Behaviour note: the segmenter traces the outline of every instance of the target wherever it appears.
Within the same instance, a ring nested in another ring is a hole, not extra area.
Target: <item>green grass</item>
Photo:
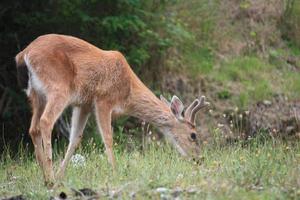
[[[80,150],[76,153],[83,154],[86,158],[86,167],[76,167],[69,165],[63,187],[50,192],[44,187],[41,173],[32,155],[28,157],[25,152],[20,154],[18,159],[12,159],[5,155],[1,161],[0,174],[0,197],[14,195],[23,194],[30,199],[46,199],[50,196],[57,195],[61,190],[70,193],[70,188],[81,188],[88,187],[100,192],[104,195],[110,192],[120,190],[120,196],[124,199],[130,199],[130,195],[134,192],[137,199],[161,199],[161,195],[170,196],[175,188],[180,188],[184,191],[180,195],[180,199],[197,199],[201,198],[210,199],[295,199],[300,196],[300,141],[290,144],[280,141],[259,142],[256,138],[246,144],[238,143],[230,146],[212,145],[204,146],[202,152],[202,161],[200,165],[184,160],[169,147],[160,148],[152,146],[147,150],[143,151],[124,152],[116,151],[117,169],[114,174],[104,155],[95,145],[88,150]],[[162,195],[155,190],[160,187],[164,187],[170,190]],[[63,155],[57,155],[56,160],[61,159]],[[57,161],[54,166],[59,166]]]
[[[260,59],[256,57],[252,56],[246,56],[242,57],[238,57],[229,61],[222,63],[219,70],[215,70],[208,75],[217,82],[221,83],[222,87],[233,90],[236,95],[232,99],[234,103],[240,107],[244,108],[248,106],[250,102],[248,101],[257,101],[267,99],[273,94],[272,81],[271,74],[274,69],[274,67],[264,62]]]
[[[185,63],[188,63],[187,67],[188,71],[192,76],[196,76],[200,74],[206,74],[210,73],[213,69],[214,63],[213,56],[211,50],[207,48],[189,48],[189,49],[185,51],[189,51],[189,53],[186,53],[185,57],[183,58]]]
[[[177,66],[181,66],[183,73],[196,80],[205,80],[208,87],[212,85],[214,89],[206,94],[209,97],[217,97],[233,106],[237,106],[245,109],[250,105],[258,101],[265,100],[272,100],[273,95],[285,95],[291,99],[295,99],[299,98],[299,83],[300,79],[298,75],[300,63],[299,57],[300,53],[300,49],[297,40],[296,34],[287,41],[277,38],[276,42],[265,46],[266,50],[264,52],[260,51],[259,45],[255,43],[257,47],[252,50],[244,47],[242,51],[236,51],[247,39],[251,40],[254,38],[261,39],[259,24],[252,31],[247,29],[247,26],[235,18],[231,24],[228,19],[232,20],[224,10],[226,5],[217,0],[210,1],[206,0],[193,0],[189,1],[181,1],[172,8],[179,21],[183,24],[185,28],[191,35],[190,40],[186,40],[181,46],[177,48],[180,53],[179,61]],[[296,28],[297,13],[300,7],[296,2],[293,11],[290,15],[292,21],[290,21],[291,25]],[[247,9],[251,6],[250,2],[242,2],[240,5],[241,8]],[[221,95],[224,91],[228,91],[231,95],[225,98]],[[262,25],[265,28],[271,28],[272,24],[267,23]],[[249,30],[250,38],[244,33]],[[294,60],[292,65],[287,61]],[[176,57],[170,56],[173,61]]]
[[[217,90],[210,92],[214,92],[218,95],[224,91],[226,91],[231,94],[226,100],[230,100],[231,104],[243,108],[247,108],[250,104],[267,99],[272,99],[273,95],[278,94],[283,94],[292,99],[296,99],[299,98],[300,80],[298,69],[288,66],[285,59],[288,55],[284,54],[279,50],[270,55],[270,60],[262,59],[255,55],[247,55],[230,58],[217,64],[220,61],[216,61],[212,53],[207,49],[198,49],[184,55],[182,56],[185,61],[187,73],[191,75],[191,77],[199,77],[200,74],[205,79],[209,80],[209,84],[216,86]],[[296,47],[293,51],[297,53]],[[220,99],[224,99],[221,95]]]

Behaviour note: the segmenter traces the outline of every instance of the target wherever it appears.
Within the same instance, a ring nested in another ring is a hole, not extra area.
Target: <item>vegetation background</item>
[[[206,95],[213,104],[211,112],[200,116],[204,139],[208,139],[219,123],[226,125],[222,130],[225,137],[236,138],[229,130],[237,123],[238,134],[248,135],[263,130],[275,129],[279,132],[285,132],[288,128],[292,129],[292,134],[296,134],[299,127],[296,119],[278,110],[275,106],[280,106],[282,110],[291,104],[285,102],[295,100],[299,97],[300,84],[300,57],[300,2],[296,0],[231,0],[227,1],[211,0],[193,0],[189,1],[171,0],[151,0],[147,1],[133,0],[74,0],[47,1],[33,0],[29,2],[21,0],[9,1],[5,0],[0,3],[1,26],[0,41],[1,45],[0,60],[0,114],[1,134],[0,147],[10,143],[16,144],[23,140],[26,143],[30,141],[27,132],[30,122],[30,109],[25,95],[17,86],[14,56],[39,35],[50,33],[58,33],[76,36],[86,40],[103,49],[116,49],[124,53],[133,69],[150,88],[158,94],[162,93],[168,96],[177,94],[188,104],[195,96]],[[248,110],[254,109],[254,115],[262,109],[252,108],[257,102],[271,103],[278,102],[269,108],[269,113],[272,117],[264,120],[257,116],[250,116],[251,120],[237,120],[237,116]],[[68,133],[68,114],[59,120],[56,137]],[[272,111],[276,112],[288,119],[279,126],[264,124],[255,125],[255,121],[279,121]],[[141,127],[141,123],[133,120],[127,121],[123,119],[117,122],[115,127]],[[222,115],[232,113],[238,109],[242,110],[222,120]],[[89,132],[95,132],[95,123],[89,124]]]
[[[0,4],[0,133],[0,152],[3,152],[3,169],[11,165],[16,158],[22,158],[22,151],[32,152],[32,145],[28,135],[31,113],[25,94],[17,86],[14,56],[39,35],[50,33],[57,33],[77,36],[103,49],[113,49],[121,51],[125,55],[133,69],[147,86],[157,95],[163,93],[167,98],[176,93],[186,103],[191,102],[195,96],[206,95],[212,104],[210,111],[198,115],[203,145],[218,143],[218,148],[234,148],[224,150],[224,158],[247,157],[251,173],[261,169],[262,176],[269,176],[264,170],[277,170],[270,165],[264,169],[254,164],[257,152],[260,148],[264,153],[260,160],[269,159],[268,155],[278,154],[282,159],[280,163],[289,163],[289,167],[275,175],[283,184],[288,183],[291,187],[286,188],[279,184],[275,188],[283,188],[283,199],[290,192],[292,198],[297,196],[300,187],[299,172],[300,106],[300,0],[294,0],[156,0],[52,0],[48,1],[36,0],[2,0]],[[160,144],[160,135],[152,128],[135,119],[122,118],[113,124],[117,151],[145,149],[144,140]],[[69,110],[57,122],[53,137],[56,146],[63,147],[67,141],[69,118]],[[104,150],[94,121],[90,120],[85,132],[85,143],[89,144],[91,136],[96,136],[94,141],[99,149]],[[245,175],[249,172],[246,169],[244,176],[232,185],[259,187],[261,183]],[[253,155],[242,148],[255,136],[255,142],[268,141],[266,146],[254,145]],[[222,149],[209,149],[204,150],[206,157],[210,154],[221,157]],[[216,167],[221,164],[205,158],[206,168]],[[272,146],[269,141],[279,140],[280,147],[272,152]],[[198,182],[204,185],[202,173],[199,179],[193,181],[186,179],[186,185]],[[189,164],[181,164],[177,170],[190,170]],[[224,166],[235,167],[227,160],[223,160]],[[231,175],[221,170],[220,176],[224,175],[224,180]],[[281,176],[283,171],[296,179]],[[132,157],[124,158],[118,162],[126,163]],[[295,147],[287,157],[286,153],[290,147]],[[136,159],[142,163],[145,161],[139,155]],[[31,158],[25,166],[33,166]],[[162,155],[162,159],[169,163],[167,156]],[[2,175],[7,178],[10,171],[6,171]],[[217,189],[222,190],[220,184],[213,185]],[[266,178],[263,182],[269,186],[270,181]],[[244,161],[240,159],[237,166],[241,166]],[[154,162],[155,157],[145,157]],[[160,178],[155,186],[161,185]],[[265,195],[274,191],[270,188]],[[269,163],[277,163],[275,158]],[[280,189],[274,193],[282,194]],[[297,144],[290,144],[291,139]],[[8,153],[11,157],[6,162]],[[215,196],[223,195],[222,191]],[[91,171],[94,163],[90,163]],[[226,185],[231,183],[220,181]],[[62,151],[57,147],[58,154]],[[121,175],[127,174],[126,169]]]

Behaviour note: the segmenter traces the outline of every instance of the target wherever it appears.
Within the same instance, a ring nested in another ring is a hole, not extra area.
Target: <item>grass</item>
[[[42,175],[32,155],[23,151],[16,160],[5,154],[2,159],[0,170],[0,197],[20,194],[24,194],[29,199],[46,199],[63,191],[70,194],[70,188],[82,188],[87,187],[103,193],[106,199],[115,191],[119,191],[119,198],[129,199],[134,192],[136,199],[158,199],[171,197],[175,189],[180,187],[183,191],[178,196],[183,199],[197,199],[201,198],[210,199],[297,199],[300,195],[300,141],[291,144],[281,141],[268,141],[262,142],[257,139],[252,139],[247,144],[239,143],[230,146],[212,145],[203,146],[202,161],[200,165],[184,160],[168,146],[161,148],[153,146],[144,151],[135,150],[131,152],[116,151],[117,171],[113,173],[102,151],[93,146],[86,150],[81,149],[76,152],[86,156],[86,165],[79,167],[69,165],[63,187],[49,192],[43,185]],[[160,186],[169,189],[164,194],[156,191]],[[56,160],[62,159],[62,155],[58,154]],[[54,166],[59,166],[57,161]]]
[[[196,80],[206,80],[206,86],[214,85],[214,90],[209,92],[208,97],[220,97],[221,101],[225,99],[227,104],[244,108],[258,101],[267,100],[271,100],[274,95],[285,95],[291,99],[295,99],[299,98],[299,83],[300,79],[298,75],[300,63],[299,57],[300,53],[300,49],[296,38],[290,38],[288,41],[278,37],[274,31],[276,38],[275,43],[266,45],[266,51],[262,52],[259,50],[259,46],[253,38],[261,40],[260,33],[264,30],[273,27],[272,23],[258,24],[252,30],[248,30],[244,22],[237,19],[233,19],[231,15],[225,12],[231,4],[223,4],[217,0],[210,1],[206,0],[192,0],[190,1],[181,1],[174,6],[173,10],[179,20],[190,34],[190,40],[186,40],[178,49],[180,53],[179,64],[182,68],[183,73]],[[252,40],[257,48],[240,47],[248,40]],[[240,8],[248,9],[251,4],[250,2],[241,2]],[[224,98],[218,94],[228,90],[229,96]],[[298,19],[296,15],[290,19],[291,23]],[[297,13],[299,6],[295,3],[295,13]],[[288,63],[289,58],[293,58],[293,64]],[[238,51],[239,47],[243,50]],[[173,55],[170,59],[174,59]],[[250,31],[248,36],[247,31]]]
[[[299,85],[300,79],[298,73],[299,69],[288,65],[285,59],[289,55],[281,54],[278,49],[278,55],[274,56],[275,55],[270,56],[270,60],[256,56],[258,55],[242,55],[230,58],[223,61],[218,61],[208,49],[198,49],[182,55],[186,68],[186,72],[192,77],[199,77],[200,74],[205,79],[209,80],[209,83],[218,86],[218,90],[215,91],[217,94],[224,91],[234,94],[227,98],[233,105],[236,105],[242,108],[246,108],[251,104],[263,100],[270,99],[277,94],[283,94],[291,99],[295,99],[299,98]],[[298,49],[294,47],[292,54],[297,57]]]

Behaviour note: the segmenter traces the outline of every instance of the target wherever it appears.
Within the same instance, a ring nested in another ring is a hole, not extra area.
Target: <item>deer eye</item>
[[[196,140],[196,134],[195,133],[191,133],[191,135],[190,136],[192,140]]]

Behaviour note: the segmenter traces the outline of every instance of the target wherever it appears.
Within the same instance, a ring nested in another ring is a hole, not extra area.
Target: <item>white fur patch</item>
[[[30,93],[32,88],[38,92],[42,94],[44,94],[46,93],[44,85],[39,78],[36,73],[33,69],[29,59],[27,55],[25,53],[24,58],[24,60],[28,69],[29,73],[28,75],[29,77],[28,84],[28,88],[25,90],[27,95],[29,96]]]
[[[77,137],[76,133],[80,132],[78,131],[79,127],[80,109],[82,108],[76,107],[73,108],[72,118],[71,131],[70,136],[69,140],[70,138],[70,143],[73,143],[74,141]]]
[[[76,144],[77,142],[76,140],[80,139],[79,136],[84,133],[83,132],[85,126],[89,116],[89,113],[85,113],[87,112],[81,107],[74,107],[73,109],[71,127],[70,139],[70,143],[72,143],[75,141]]]
[[[30,78],[29,78],[29,80],[28,80],[28,86],[27,89],[24,89],[25,94],[26,93],[27,96],[29,96],[30,95],[30,92],[32,87],[30,82]],[[30,77],[30,76],[29,76]]]

